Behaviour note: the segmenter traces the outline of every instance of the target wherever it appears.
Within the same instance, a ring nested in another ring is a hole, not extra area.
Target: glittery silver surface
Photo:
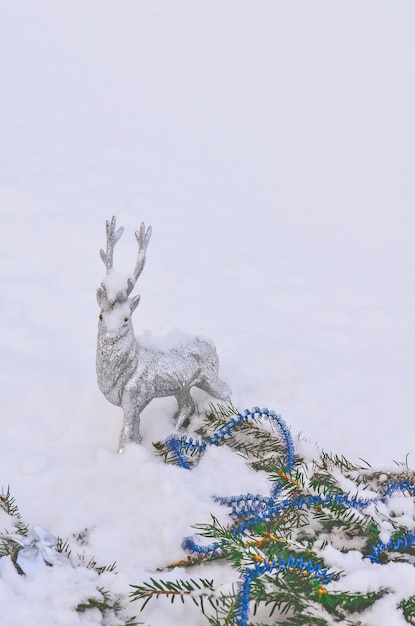
[[[202,338],[190,337],[175,348],[165,352],[140,344],[135,337],[131,316],[139,302],[139,296],[129,297],[144,266],[146,250],[151,236],[151,226],[146,231],[143,223],[136,233],[138,248],[138,258],[132,278],[123,277],[113,271],[113,255],[114,247],[123,232],[122,228],[115,230],[116,220],[115,215],[110,222],[106,221],[107,241],[107,250],[100,253],[108,273],[97,292],[97,300],[100,307],[98,330],[96,364],[98,386],[108,401],[123,408],[124,419],[119,441],[119,452],[123,450],[126,444],[141,441],[139,429],[140,414],[153,398],[175,396],[178,403],[178,410],[174,417],[176,429],[186,425],[195,410],[195,404],[189,392],[194,385],[221,400],[229,399],[231,391],[227,385],[218,378],[218,357],[214,345]]]

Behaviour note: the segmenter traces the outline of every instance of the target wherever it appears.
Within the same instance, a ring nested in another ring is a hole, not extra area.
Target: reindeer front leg
[[[132,443],[141,443],[140,426],[140,417],[141,413],[148,404],[149,400],[142,398],[131,392],[124,392],[122,399],[122,405],[124,416],[123,425],[120,434],[118,452],[122,452],[127,444]]]

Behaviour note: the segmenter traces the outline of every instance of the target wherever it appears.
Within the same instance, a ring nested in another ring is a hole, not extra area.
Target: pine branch
[[[200,609],[203,615],[205,614],[205,601],[207,601],[211,606],[215,610],[226,601],[225,597],[218,596],[214,589],[214,584],[213,580],[201,579],[189,579],[187,580],[179,579],[175,581],[165,580],[157,580],[150,578],[150,583],[146,582],[142,585],[131,585],[133,590],[130,595],[131,599],[135,600],[139,599],[144,601],[141,607],[141,612],[150,600],[155,598],[164,597],[169,598],[173,604],[177,598],[184,603],[186,598],[192,600]]]
[[[264,606],[279,625],[291,626],[333,626],[337,623],[367,626],[364,613],[388,591],[381,588],[369,593],[355,593],[341,588],[342,572],[332,570],[325,560],[325,547],[330,545],[340,552],[359,550],[362,556],[376,563],[392,561],[415,562],[415,531],[408,531],[407,513],[401,518],[385,505],[395,496],[415,498],[415,476],[405,464],[395,472],[373,470],[365,461],[363,465],[349,462],[344,456],[322,453],[318,459],[306,460],[294,456],[292,441],[280,417],[266,410],[255,409],[239,414],[234,407],[211,408],[198,434],[210,445],[226,445],[245,458],[254,469],[266,469],[272,486],[269,494],[245,494],[217,497],[216,501],[229,508],[230,522],[224,527],[214,517],[211,524],[199,524],[194,526],[200,536],[210,540],[211,544],[203,545],[192,539],[186,539],[182,546],[191,556],[178,564],[191,567],[217,559],[227,561],[240,575],[237,591],[218,591],[213,581],[209,581],[209,590],[194,587],[194,581],[158,582],[153,579],[137,589],[135,596],[144,600],[144,607],[152,597],[190,597],[200,606],[200,598],[211,597],[210,612],[202,611],[211,626],[248,626],[249,610],[253,609],[254,618]],[[191,468],[184,456],[194,443],[184,439],[179,449],[176,441],[175,458],[181,466]],[[406,620],[415,623],[415,596],[400,604]],[[262,427],[260,417],[271,418],[281,431],[278,438],[271,429]],[[382,542],[386,527],[393,529],[390,540]],[[340,587],[334,592],[330,583],[339,580]]]
[[[415,624],[415,595],[401,601],[399,607],[402,611],[404,617],[406,621],[410,624]]]
[[[21,514],[16,504],[15,499],[10,492],[10,486],[8,486],[6,493],[3,488],[0,495],[0,507],[3,511],[14,519],[14,532],[20,535],[24,536],[28,536],[28,525],[23,522]]]
[[[78,604],[75,609],[79,613],[84,613],[89,610],[98,610],[102,615],[103,623],[112,623],[114,616],[117,620],[117,624],[121,624],[120,620],[123,619],[123,626],[137,626],[144,623],[142,622],[138,622],[135,617],[123,617],[125,610],[121,596],[112,597],[109,591],[103,588],[97,588],[98,597],[90,597],[85,601]]]

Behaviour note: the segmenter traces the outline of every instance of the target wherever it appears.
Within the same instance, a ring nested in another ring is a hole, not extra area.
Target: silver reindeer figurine
[[[151,226],[146,231],[144,222],[135,234],[138,245],[138,258],[132,277],[122,276],[113,270],[113,254],[115,245],[123,233],[123,228],[116,229],[116,217],[106,223],[107,249],[99,251],[106,268],[106,276],[97,291],[97,300],[100,308],[97,343],[96,365],[98,385],[107,400],[123,409],[124,419],[119,441],[119,453],[130,442],[142,442],[139,430],[141,413],[153,398],[175,396],[178,403],[178,410],[174,417],[176,428],[186,426],[195,410],[195,404],[190,394],[191,387],[195,386],[222,400],[228,400],[231,392],[228,386],[218,378],[219,361],[214,345],[204,339],[192,336],[175,349],[165,352],[142,345],[136,340],[132,323],[132,314],[139,304],[140,296],[130,297],[145,264],[147,247],[151,236]]]

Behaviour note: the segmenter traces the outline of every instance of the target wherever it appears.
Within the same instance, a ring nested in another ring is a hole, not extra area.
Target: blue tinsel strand
[[[189,469],[190,471],[190,466],[185,456],[183,455],[181,441],[179,437],[175,435],[171,436],[165,442],[167,449],[171,452],[175,459],[177,464],[185,469]]]
[[[408,531],[408,533],[397,539],[393,540],[392,538],[386,543],[381,541],[376,545],[372,545],[372,553],[367,555],[366,558],[370,559],[374,563],[379,563],[379,558],[380,554],[384,552],[389,550],[394,551],[398,551],[401,549],[405,549],[409,547],[415,543],[415,531]]]
[[[213,544],[206,546],[202,546],[198,544],[190,537],[185,537],[182,542],[182,547],[186,552],[195,554],[202,557],[209,557],[218,556],[221,552],[222,548],[222,544],[218,543]]]
[[[272,422],[282,435],[285,441],[286,453],[286,463],[287,471],[291,470],[294,464],[294,447],[290,431],[281,416],[277,414],[272,410],[265,408],[261,410],[259,407],[255,407],[251,410],[245,409],[243,414],[238,413],[236,417],[232,417],[226,425],[211,437],[208,437],[206,441],[194,440],[185,436],[180,436],[174,435],[165,440],[165,444],[167,448],[172,454],[177,464],[186,469],[190,469],[190,465],[182,451],[201,454],[205,451],[207,445],[213,445],[217,446],[225,442],[227,438],[231,437],[233,432],[250,419],[257,420],[263,418]],[[276,495],[280,490],[280,486],[276,485],[273,489],[272,495]]]
[[[397,481],[399,482],[390,483],[385,490],[383,495],[379,500],[385,501],[390,495],[396,491],[408,491],[413,496],[415,496],[415,485],[409,481]]]
[[[270,421],[282,434],[285,441],[286,453],[286,470],[290,472],[294,464],[295,456],[293,441],[289,430],[281,416],[266,408],[255,407],[251,410],[245,409],[243,414],[238,413],[236,417],[232,417],[229,423],[205,441],[195,441],[191,438],[174,436],[168,438],[165,442],[166,446],[174,457],[177,464],[186,469],[191,468],[182,450],[190,450],[203,453],[207,445],[219,445],[232,435],[232,432],[250,419],[257,420],[263,418]],[[243,501],[245,505],[249,504],[249,511],[255,515],[260,511],[275,504],[275,497],[281,489],[280,484],[272,489],[272,497],[267,497],[260,495],[246,494],[230,497],[216,497],[214,501],[229,505]],[[200,546],[190,539],[185,539],[182,545],[185,550],[200,556],[216,555],[221,546],[216,543],[205,546]],[[243,533],[248,527],[240,525],[238,534]],[[256,522],[252,521],[248,526],[252,526]]]
[[[282,558],[257,564],[253,567],[248,568],[241,577],[238,585],[239,589],[236,613],[236,621],[239,626],[247,626],[251,586],[254,579],[259,576],[274,570],[278,572],[289,569],[295,569],[312,576],[323,584],[326,584],[339,577],[338,573],[328,571],[327,568],[323,568],[319,565],[314,566],[311,561],[304,562],[301,557],[296,559],[291,556],[286,559]]]
[[[244,410],[244,414],[238,414],[238,419],[233,419],[231,424],[229,425],[231,430],[237,427],[242,421],[248,421],[251,417],[254,421],[262,418],[271,422],[273,426],[277,428],[282,435],[285,443],[285,459],[286,469],[288,473],[292,470],[295,460],[295,454],[293,441],[290,431],[281,416],[277,414],[272,410],[265,408],[254,407],[251,411],[247,409]],[[228,497],[223,498],[217,496],[216,501],[228,505],[237,504],[244,499],[244,495]],[[277,483],[271,490],[271,498],[276,498],[281,491],[281,485]],[[258,506],[251,504],[250,508],[254,510],[258,510]],[[221,433],[227,429],[222,429]],[[258,497],[254,496],[252,500]],[[261,502],[260,507],[264,505]],[[230,432],[225,433],[230,435]]]
[[[278,517],[284,511],[288,509],[295,510],[301,510],[304,506],[310,509],[312,505],[328,506],[334,504],[351,507],[359,509],[363,509],[369,506],[370,502],[368,499],[359,499],[355,498],[349,499],[347,495],[331,494],[327,492],[324,497],[320,495],[316,496],[304,496],[300,498],[293,497],[285,499],[281,502],[271,499],[271,506],[261,511],[249,510],[242,509],[239,511],[233,511],[234,516],[245,516],[249,513],[251,516],[232,530],[232,534],[235,536],[243,534],[257,524],[263,522],[269,521]]]

